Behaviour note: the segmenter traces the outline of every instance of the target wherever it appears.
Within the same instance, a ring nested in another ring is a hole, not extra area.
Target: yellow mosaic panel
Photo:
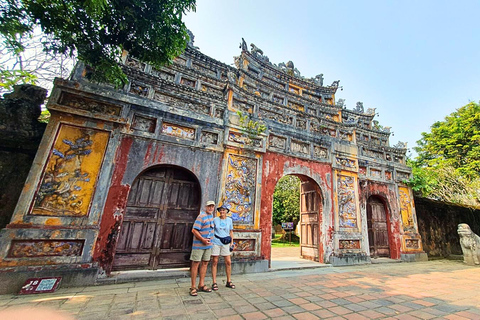
[[[405,187],[399,187],[400,207],[403,227],[405,231],[415,231],[413,216],[412,202],[412,198],[410,195],[409,189]]]
[[[109,137],[109,133],[104,131],[67,125],[61,125],[45,167],[43,176],[35,197],[31,214],[36,215],[63,216],[87,216],[88,212],[105,152]]]

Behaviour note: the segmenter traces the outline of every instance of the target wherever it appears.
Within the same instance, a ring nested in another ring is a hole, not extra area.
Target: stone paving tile
[[[421,311],[423,311],[436,316],[438,317],[446,315],[447,313],[443,311],[438,310],[433,307],[429,308],[426,308]]]
[[[421,319],[421,318],[408,314],[401,314],[397,316],[396,315],[395,319],[404,320],[414,320]]]
[[[308,300],[301,298],[295,298],[291,299],[288,299],[291,303],[299,305],[300,304],[308,303]]]
[[[387,316],[393,316],[399,314],[399,311],[392,309],[388,307],[382,307],[374,309],[375,311]]]
[[[222,309],[214,310],[215,315],[218,317],[222,317],[235,315],[238,313],[232,308],[224,308],[226,309]]]
[[[351,304],[351,302],[345,299],[341,298],[337,298],[335,299],[331,299],[330,302],[332,302],[338,305],[342,305]]]
[[[297,313],[293,315],[294,318],[300,320],[315,320],[320,318],[318,317],[313,314],[309,312],[303,312],[301,313]]]
[[[264,313],[257,311],[255,312],[253,312],[242,314],[243,318],[247,320],[258,320],[267,319],[268,317]]]
[[[416,310],[414,311],[408,313],[408,314],[419,318],[422,319],[432,319],[437,317],[429,313],[422,310]]]
[[[299,306],[307,311],[310,311],[315,310],[323,308],[317,304],[313,303],[304,303],[306,304],[302,304]]]
[[[358,304],[347,304],[342,307],[344,307],[354,312],[363,311],[363,310],[367,310],[368,308]]]
[[[283,307],[283,309],[284,311],[290,314],[299,313],[303,312],[306,310],[302,308],[301,307],[296,305],[291,305],[293,306]]]
[[[250,312],[254,312],[258,310],[257,308],[252,305],[243,305],[241,306],[233,307],[234,310],[240,314],[248,313]]]
[[[271,318],[274,318],[286,315],[286,312],[284,311],[280,308],[273,308],[275,309],[263,310],[262,310],[264,314]]]
[[[344,315],[352,312],[352,310],[346,308],[341,306],[338,306],[327,309],[333,312],[338,315]]]
[[[258,303],[254,304],[255,307],[262,311],[268,310],[270,309],[274,309],[278,307],[269,302],[265,302],[263,303]]]
[[[239,315],[232,315],[234,316],[230,316],[218,318],[218,319],[223,320],[243,320],[243,318]]]
[[[354,313],[345,315],[344,316],[345,319],[354,320],[369,320],[370,318],[364,316],[359,314],[352,314]]]

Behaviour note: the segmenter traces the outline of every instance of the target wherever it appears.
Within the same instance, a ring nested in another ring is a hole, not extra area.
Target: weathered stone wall
[[[415,197],[416,214],[417,214],[419,233],[421,234],[424,251],[431,257],[448,257],[454,255],[462,255],[462,252],[457,231],[458,224],[465,223],[469,225],[474,233],[480,234],[480,210],[445,203],[424,198]]]
[[[5,227],[10,221],[12,214],[21,192],[31,166],[46,125],[37,121],[41,111],[40,107],[45,100],[47,91],[42,88],[30,85],[24,85],[20,86],[16,86],[14,92],[4,95],[4,99],[0,99],[0,229]]]

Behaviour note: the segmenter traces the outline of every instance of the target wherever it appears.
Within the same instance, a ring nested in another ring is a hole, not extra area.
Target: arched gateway
[[[181,168],[169,166],[161,166],[147,170],[136,178],[129,195],[114,258],[113,268],[117,270],[128,269],[148,268],[155,269],[160,268],[183,267],[189,265],[189,259],[192,243],[192,227],[200,208],[200,191],[198,182],[193,174]]]
[[[403,182],[412,175],[405,163],[406,144],[389,145],[390,130],[374,123],[375,109],[365,109],[360,101],[353,109],[347,109],[343,101],[335,99],[339,81],[326,85],[322,73],[313,78],[302,77],[292,62],[275,64],[255,46],[251,52],[242,40],[240,56],[235,57],[235,68],[203,54],[192,45],[169,66],[157,68],[146,64],[125,53],[121,62],[130,83],[119,90],[89,82],[83,65],[79,63],[70,81],[57,79],[47,106],[52,115],[25,186],[9,225],[0,234],[0,277],[14,271],[18,282],[29,276],[39,276],[38,268],[55,270],[56,274],[82,274],[82,277],[66,277],[63,281],[94,281],[98,276],[105,277],[114,269],[175,267],[185,265],[189,248],[189,228],[202,203],[211,199],[229,207],[234,224],[236,249],[232,263],[244,265],[233,270],[262,270],[268,267],[271,254],[271,213],[273,193],[277,179],[289,174],[307,177],[303,185],[302,229],[305,235],[301,254],[306,258],[336,265],[370,263],[371,254],[386,255],[388,250],[391,258],[410,261],[425,258],[417,226],[412,190]],[[386,232],[376,224],[377,201],[367,201],[372,195],[383,201],[387,219]],[[369,229],[373,239],[388,235],[388,244],[369,240]],[[178,196],[165,195],[178,189]],[[162,191],[154,191],[162,185],[169,185]]]

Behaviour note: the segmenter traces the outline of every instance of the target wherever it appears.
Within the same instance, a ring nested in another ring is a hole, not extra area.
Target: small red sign
[[[47,278],[31,278],[27,280],[20,290],[19,294],[29,294],[46,293],[50,293],[55,291],[58,287],[61,281],[61,277],[51,277]]]

